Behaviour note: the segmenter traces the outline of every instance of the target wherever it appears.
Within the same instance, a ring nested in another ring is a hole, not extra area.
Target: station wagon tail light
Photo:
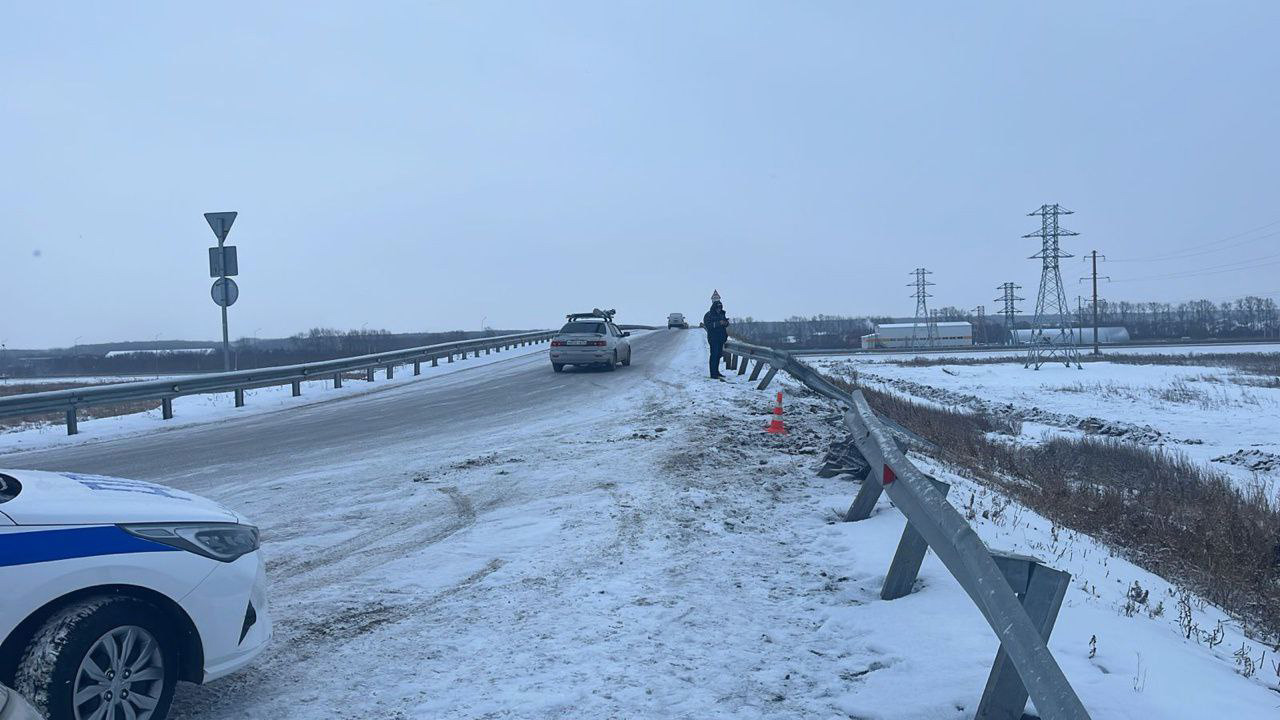
[[[590,341],[586,344],[592,346],[597,346],[602,347],[607,345],[607,342],[603,340],[597,340],[595,341]]]
[[[149,523],[124,525],[119,526],[131,534],[144,539],[181,549],[219,561],[229,563],[259,548],[259,532],[256,527],[232,523],[175,523],[167,524]]]

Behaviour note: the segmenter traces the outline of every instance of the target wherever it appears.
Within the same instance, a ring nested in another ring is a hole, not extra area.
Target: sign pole
[[[232,370],[228,323],[228,306],[234,303],[238,293],[235,283],[228,276],[238,274],[238,268],[229,267],[235,263],[235,246],[230,247],[231,255],[229,259],[225,240],[237,215],[237,212],[204,213],[206,220],[217,238],[218,246],[214,254],[212,247],[210,255],[211,275],[215,269],[218,280],[214,284],[213,299],[221,307],[222,335],[224,366],[224,371]]]
[[[224,302],[221,306],[222,336],[224,363],[224,371],[231,371],[231,366],[228,324],[228,315],[227,306]],[[225,237],[225,231],[219,240],[219,249],[223,255],[222,270],[220,275],[220,279],[225,289],[227,280],[226,272],[225,251],[223,248],[223,244]]]

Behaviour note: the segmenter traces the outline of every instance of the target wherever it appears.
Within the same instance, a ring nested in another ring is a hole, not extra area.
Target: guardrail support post
[[[1045,566],[1035,558],[993,551],[992,557],[1022,604],[1033,624],[1047,644],[1071,578],[1069,573]],[[975,716],[975,720],[1020,720],[1023,716],[1029,693],[1009,657],[1002,646],[998,651],[990,675]]]
[[[454,357],[452,352],[449,352],[447,356],[447,362],[449,363],[453,363],[454,361]]]
[[[880,480],[876,475],[875,468],[884,464],[878,463],[871,465],[862,480],[860,489],[846,513],[844,520],[848,522],[860,521],[869,518],[883,491],[883,486]]]
[[[173,418],[172,398],[162,398],[162,419],[169,420]]]
[[[757,390],[763,390],[767,388],[778,371],[778,368],[771,366],[765,376],[757,386]]]
[[[432,357],[431,360],[431,366],[433,367],[437,367],[438,365],[438,357]]]
[[[236,389],[233,391],[234,401],[234,407],[243,407],[245,404],[244,389]]]
[[[385,371],[386,379],[390,380],[394,378],[393,365],[386,365]]]
[[[491,348],[486,347],[485,349],[485,353],[486,355],[490,355],[492,350]]]
[[[413,375],[417,376],[421,374],[421,362],[416,360],[413,364]]]
[[[66,420],[67,436],[78,434],[77,410],[74,405],[66,410]]]
[[[342,387],[342,372],[336,372],[333,376],[333,387],[336,389]]]
[[[371,367],[366,369],[366,381],[371,383],[375,381],[375,369]]]
[[[739,356],[738,361],[738,370],[737,374],[741,375],[745,374],[749,363],[749,358],[743,356]]]
[[[751,382],[757,381],[761,371],[764,365],[764,361],[757,359],[748,380]]]
[[[301,381],[293,381],[291,384],[291,388],[292,396],[295,397],[301,396]]]
[[[894,600],[910,594],[918,575],[922,563],[928,548],[927,542],[908,521],[904,529],[901,539],[882,587],[881,596],[882,600]],[[926,476],[944,496],[949,492],[950,485],[927,475]]]

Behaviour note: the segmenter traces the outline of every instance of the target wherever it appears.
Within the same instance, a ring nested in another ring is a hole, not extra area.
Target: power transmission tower
[[[996,288],[1002,290],[1003,294],[995,300],[1003,303],[1003,308],[1000,312],[1005,318],[1006,338],[1007,344],[1012,345],[1016,344],[1015,325],[1016,315],[1019,311],[1015,306],[1015,301],[1021,301],[1026,299],[1015,295],[1015,291],[1022,287],[1012,282],[1006,282]]]
[[[1041,250],[1029,259],[1042,259],[1042,271],[1030,342],[1024,367],[1034,367],[1037,371],[1046,361],[1061,360],[1068,368],[1073,364],[1081,370],[1074,334],[1068,330],[1070,311],[1061,279],[1059,259],[1074,257],[1060,248],[1060,238],[1079,234],[1060,227],[1059,216],[1073,213],[1056,204],[1043,206],[1027,215],[1041,217],[1041,230],[1022,236],[1026,238],[1040,238],[1042,243]]]
[[[975,309],[977,325],[975,335],[975,340],[980,344],[985,344],[985,305],[978,305]]]
[[[1092,280],[1092,300],[1091,304],[1092,310],[1093,338],[1093,355],[1100,355],[1099,322],[1099,312],[1098,279],[1110,280],[1109,276],[1099,276],[1097,263],[1100,257],[1105,261],[1105,256],[1099,255],[1097,251],[1092,250],[1089,257],[1082,258],[1087,262],[1092,261],[1092,270],[1091,275],[1080,279],[1079,281]]]
[[[932,322],[927,305],[927,298],[932,297],[927,291],[927,287],[935,284],[928,281],[926,276],[933,273],[924,268],[918,268],[910,272],[916,279],[907,286],[916,288],[913,297],[917,300],[913,327],[909,347],[915,347],[919,346],[919,336],[920,326],[924,324],[927,346],[932,347],[936,341],[936,325]]]

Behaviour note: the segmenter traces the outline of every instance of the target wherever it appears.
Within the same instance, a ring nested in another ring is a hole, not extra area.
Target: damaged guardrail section
[[[468,356],[478,357],[482,350],[487,354],[509,348],[547,342],[555,331],[536,331],[439,344],[311,363],[196,375],[173,379],[132,382],[0,397],[0,417],[15,417],[48,413],[65,412],[67,435],[78,433],[77,409],[83,407],[135,401],[160,400],[163,419],[173,419],[172,399],[187,395],[232,392],[236,408],[244,405],[244,391],[248,389],[291,384],[294,397],[301,395],[301,381],[332,378],[334,387],[341,387],[344,373],[364,370],[366,381],[373,382],[376,369],[384,369],[387,379],[394,378],[394,367],[412,364],[414,376],[420,374],[423,361],[435,366],[443,359],[450,363]]]
[[[780,368],[815,391],[848,407],[843,418],[853,440],[841,459],[828,464],[832,472],[850,471],[861,476],[861,487],[845,516],[846,522],[869,518],[881,494],[886,494],[908,520],[882,589],[881,598],[890,601],[910,594],[928,547],[933,551],[973,601],[1001,642],[975,716],[979,720],[1020,720],[1029,697],[1042,717],[1058,720],[1087,720],[1089,715],[1046,645],[1069,584],[1070,574],[1046,566],[1034,558],[989,550],[963,516],[945,499],[949,486],[922,473],[904,454],[909,445],[928,447],[928,442],[874,413],[859,389],[848,394],[786,352],[730,340],[725,347],[727,368],[744,372],[749,359],[757,362],[750,378],[754,380],[765,364],[771,369],[759,386],[762,390]]]

